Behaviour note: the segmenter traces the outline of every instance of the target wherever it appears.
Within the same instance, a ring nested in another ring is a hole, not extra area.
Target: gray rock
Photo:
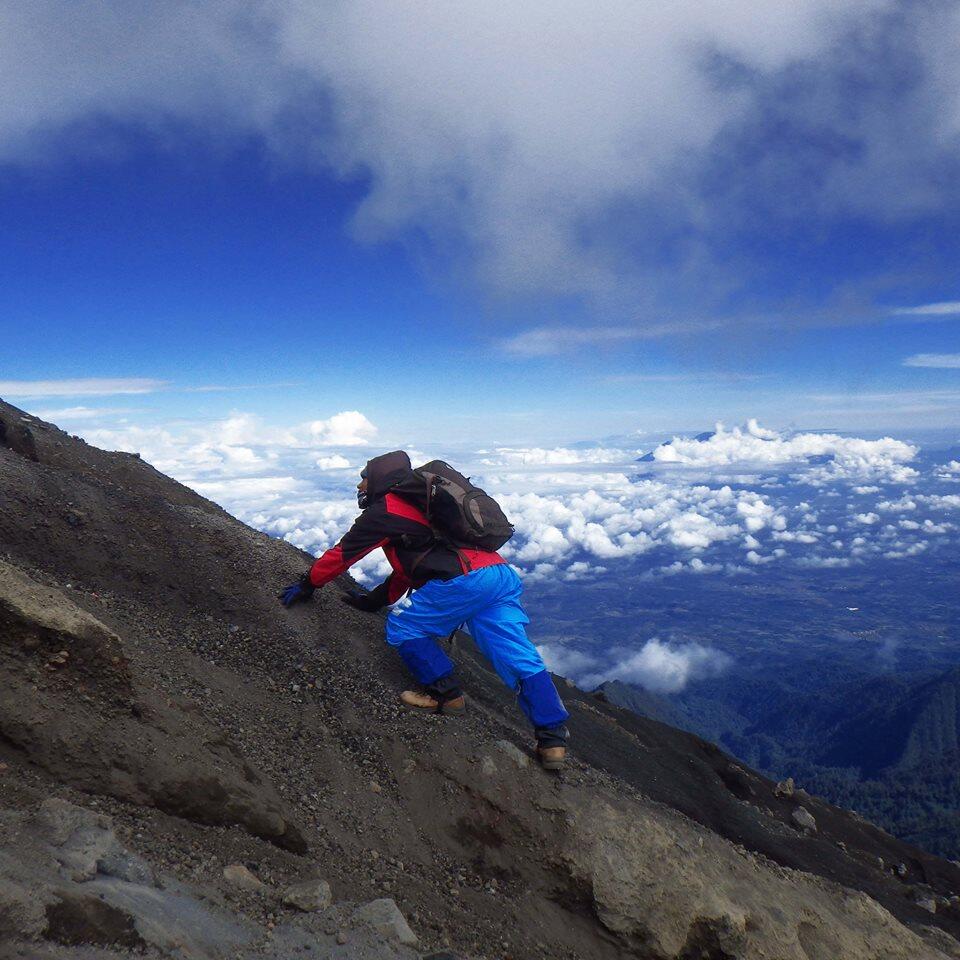
[[[911,924],[910,928],[930,946],[937,950],[940,954],[953,960],[960,960],[960,943],[945,931],[939,928],[921,924]]]
[[[814,833],[817,829],[816,821],[812,814],[804,807],[800,806],[793,810],[791,814],[791,820],[795,826],[805,832]]]
[[[258,931],[249,924],[200,901],[185,887],[174,881],[165,881],[164,890],[129,883],[113,878],[102,877],[79,888],[118,911],[130,917],[136,934],[146,943],[156,947],[164,953],[186,960],[198,960],[223,956],[237,956],[241,947],[249,944],[257,938]]]
[[[529,757],[511,742],[504,740],[500,740],[495,742],[495,747],[501,752],[519,768],[526,768],[529,764]]]
[[[92,880],[97,875],[99,863],[124,855],[124,851],[115,834],[110,819],[60,799],[50,797],[41,804],[35,816],[35,822],[39,833],[53,850],[53,854],[69,878],[77,882]]]
[[[223,868],[223,877],[231,886],[251,892],[262,892],[266,890],[266,885],[245,866],[241,864],[231,864]]]
[[[395,940],[404,945],[415,945],[419,940],[410,927],[393,899],[378,899],[358,907],[352,915],[352,923],[370,927],[387,940]]]
[[[497,768],[493,760],[489,757],[485,756],[481,762],[481,773],[486,776],[491,776],[497,774]]]
[[[936,913],[937,909],[937,901],[931,898],[917,899],[917,905],[923,909],[931,913]]]
[[[152,870],[148,864],[139,857],[127,851],[112,851],[97,861],[97,872],[105,876],[112,877],[131,883],[152,886],[156,881]]]
[[[780,781],[776,784],[774,792],[776,796],[787,797],[793,797],[795,790],[795,785],[792,776]]]
[[[282,904],[306,912],[312,912],[326,909],[332,902],[331,888],[328,882],[322,879],[314,879],[295,884],[287,888],[282,895]]]

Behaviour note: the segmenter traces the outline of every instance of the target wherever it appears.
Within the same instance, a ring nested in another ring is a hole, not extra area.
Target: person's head
[[[404,451],[395,451],[372,458],[361,472],[360,480],[357,486],[357,497],[359,508],[364,509],[387,493],[391,487],[405,479],[408,475],[412,467],[409,457]]]
[[[357,498],[359,509],[364,509],[369,505],[368,490],[368,470],[365,466],[360,475],[360,479],[357,485]]]

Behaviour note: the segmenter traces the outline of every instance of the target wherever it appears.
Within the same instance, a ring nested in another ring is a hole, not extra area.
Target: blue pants
[[[499,564],[478,569],[448,581],[432,580],[414,592],[408,605],[394,609],[386,621],[386,641],[398,649],[399,654],[419,682],[429,685],[453,673],[454,664],[439,646],[434,638],[445,636],[465,623],[476,644],[507,686],[518,692],[520,706],[536,729],[561,728],[568,716],[539,652],[526,635],[525,626],[529,621],[520,603],[522,588],[519,577],[508,564]]]

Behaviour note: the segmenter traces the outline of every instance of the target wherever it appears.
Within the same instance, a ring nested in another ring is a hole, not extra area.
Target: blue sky
[[[14,91],[0,113],[0,323],[3,337],[0,396],[34,411],[55,412],[70,429],[213,419],[240,411],[288,425],[357,409],[396,441],[542,444],[624,433],[698,429],[757,416],[776,425],[955,439],[960,426],[960,233],[958,15],[952,4],[733,3],[722,18],[698,4],[637,5],[606,1],[592,24],[570,3],[516,10],[428,5],[417,18],[376,0],[315,9],[303,4],[174,3],[140,14],[117,2],[92,7],[42,0],[28,19],[10,7],[0,13],[4,88]],[[70,387],[56,381],[133,379],[145,393],[113,393],[122,383]]]

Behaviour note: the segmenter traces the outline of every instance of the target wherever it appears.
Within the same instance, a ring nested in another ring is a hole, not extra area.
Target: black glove
[[[312,598],[315,588],[310,581],[309,574],[296,583],[286,587],[277,595],[284,607],[289,607],[295,603],[308,601]]]
[[[365,592],[352,588],[341,595],[341,601],[359,610],[366,612],[375,612],[383,608],[388,602],[388,584],[384,582],[370,592]]]

